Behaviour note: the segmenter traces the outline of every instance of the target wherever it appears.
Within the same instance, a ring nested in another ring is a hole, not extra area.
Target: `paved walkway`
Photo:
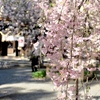
[[[31,73],[32,75],[31,68],[29,67],[14,67],[16,68],[5,69],[1,69],[0,72],[0,100],[48,100],[46,99],[51,100],[56,100],[56,93],[53,89],[53,85],[51,81],[49,80],[51,79],[39,80],[33,79]]]

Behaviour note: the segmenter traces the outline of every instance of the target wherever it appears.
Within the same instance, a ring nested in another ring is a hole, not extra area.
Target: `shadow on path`
[[[2,97],[1,99],[0,97],[0,100],[48,100],[46,99],[51,100],[56,100],[55,93],[53,92],[47,92],[43,90],[36,90],[26,93],[14,93],[10,95]]]
[[[51,81],[49,79],[45,80],[37,80],[32,78],[32,74],[31,69],[30,67],[15,67],[17,68],[4,69],[0,70],[0,85],[5,84],[7,84],[12,83],[10,84],[15,83],[28,82],[36,82],[40,83]]]
[[[3,90],[4,92],[7,91],[7,93],[3,93],[3,95],[4,96],[0,96],[0,100],[48,100],[46,99],[51,100],[56,100],[56,92],[53,91],[53,85],[51,83],[50,79],[43,80],[39,80],[32,78],[32,74],[31,69],[30,67],[13,67],[15,68],[5,69],[0,70],[0,87],[1,95],[2,95]]]

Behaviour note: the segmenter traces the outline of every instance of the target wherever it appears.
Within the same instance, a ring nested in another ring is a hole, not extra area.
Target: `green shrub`
[[[32,77],[37,78],[42,78],[46,77],[46,70],[40,70],[32,73]]]

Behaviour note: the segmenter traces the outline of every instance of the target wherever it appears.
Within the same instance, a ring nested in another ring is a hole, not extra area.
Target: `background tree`
[[[1,10],[1,16],[3,19],[0,23],[2,24],[1,26],[1,30],[3,33],[7,33],[8,31],[12,34],[14,35],[18,33],[21,33],[21,35],[26,36],[28,41],[31,39],[29,38],[31,38],[39,34],[40,34],[40,26],[37,24],[39,24],[39,20],[41,16],[41,10],[37,4],[39,1],[38,2],[35,0],[36,1],[32,0],[16,0],[18,1],[14,0],[0,0]],[[6,23],[6,28],[5,26]]]

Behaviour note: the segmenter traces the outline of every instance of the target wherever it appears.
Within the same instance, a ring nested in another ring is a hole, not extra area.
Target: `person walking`
[[[31,53],[32,59],[31,57],[32,65],[31,63],[32,72],[38,71],[37,70],[38,66],[39,68],[40,63],[41,49],[41,42],[36,38],[35,37],[32,41],[32,55]]]

